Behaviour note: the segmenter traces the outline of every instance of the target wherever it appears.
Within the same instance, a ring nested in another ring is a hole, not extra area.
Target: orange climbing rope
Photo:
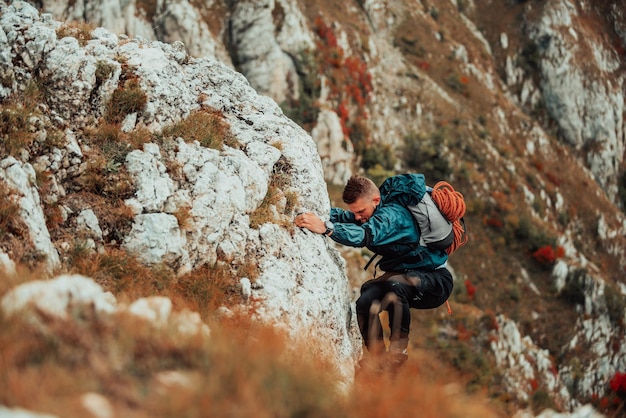
[[[466,206],[463,195],[457,191],[448,183],[444,181],[436,183],[431,194],[433,199],[438,206],[442,214],[453,224],[454,240],[450,247],[446,249],[448,255],[453,253],[457,249],[467,243],[468,239],[463,218],[466,211]],[[448,314],[452,315],[452,310],[449,301],[446,299]]]
[[[444,181],[440,181],[433,186],[432,197],[442,213],[453,225],[454,237],[454,243],[445,251],[451,255],[455,250],[467,243],[468,239],[465,226],[463,219],[466,210],[466,206],[463,195],[457,191],[448,183]]]

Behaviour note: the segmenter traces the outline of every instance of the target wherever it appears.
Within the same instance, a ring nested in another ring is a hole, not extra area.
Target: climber
[[[419,244],[420,232],[410,211],[402,204],[394,199],[390,199],[388,193],[380,193],[393,183],[403,185],[412,182],[425,189],[424,176],[408,174],[391,177],[379,188],[368,178],[356,175],[349,179],[343,191],[342,199],[348,206],[348,211],[338,208],[331,208],[329,222],[310,212],[299,214],[294,221],[297,226],[326,236],[343,245],[355,247],[365,247],[382,257],[377,264],[384,273],[377,278],[375,267],[374,278],[362,284],[360,296],[356,302],[357,322],[365,345],[369,354],[363,365],[368,369],[396,372],[408,359],[408,347],[411,316],[410,309],[433,309],[446,302],[453,289],[453,279],[446,266],[448,256],[445,250],[433,250]],[[383,311],[387,312],[391,332],[388,352],[385,347],[379,314]]]

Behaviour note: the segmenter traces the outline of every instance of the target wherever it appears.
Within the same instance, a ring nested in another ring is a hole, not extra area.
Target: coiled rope
[[[468,239],[463,218],[466,211],[466,206],[463,195],[457,191],[448,183],[444,181],[440,181],[434,185],[431,195],[434,201],[438,206],[441,212],[453,225],[454,237],[454,241],[446,251],[448,254],[452,254],[455,250],[467,243]]]
[[[437,205],[444,216],[452,223],[454,236],[454,241],[446,250],[448,255],[452,254],[455,250],[467,243],[468,239],[463,218],[466,211],[466,206],[463,195],[457,191],[448,183],[444,181],[439,181],[433,188],[431,195],[433,200]],[[449,301],[446,300],[448,314],[452,315],[452,310]]]

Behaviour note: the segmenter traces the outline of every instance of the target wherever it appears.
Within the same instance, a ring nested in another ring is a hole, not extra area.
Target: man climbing
[[[368,365],[378,370],[395,371],[403,365],[408,357],[407,349],[411,318],[410,308],[421,309],[433,309],[446,302],[453,288],[453,279],[446,266],[448,256],[446,250],[434,250],[420,244],[420,231],[412,214],[397,196],[400,190],[416,189],[426,191],[424,176],[416,174],[405,174],[388,178],[379,189],[370,179],[356,175],[351,177],[343,190],[342,199],[348,205],[349,211],[338,208],[331,208],[329,221],[324,222],[320,217],[313,213],[300,214],[294,219],[297,226],[328,236],[340,244],[355,247],[365,247],[382,257],[376,265],[385,273],[362,284],[360,296],[356,302],[356,310],[358,325],[370,358]],[[391,332],[388,353],[385,348],[379,314],[387,310]]]

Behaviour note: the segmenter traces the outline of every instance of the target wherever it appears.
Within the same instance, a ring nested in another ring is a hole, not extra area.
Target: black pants
[[[356,303],[357,320],[362,337],[368,350],[377,349],[382,349],[383,336],[381,323],[378,316],[380,312],[387,311],[391,330],[391,339],[407,338],[410,330],[411,315],[410,308],[421,309],[432,309],[440,306],[446,302],[452,291],[453,285],[452,276],[446,268],[441,268],[433,271],[410,271],[406,273],[387,272],[379,277],[364,283],[361,288],[361,294]]]

